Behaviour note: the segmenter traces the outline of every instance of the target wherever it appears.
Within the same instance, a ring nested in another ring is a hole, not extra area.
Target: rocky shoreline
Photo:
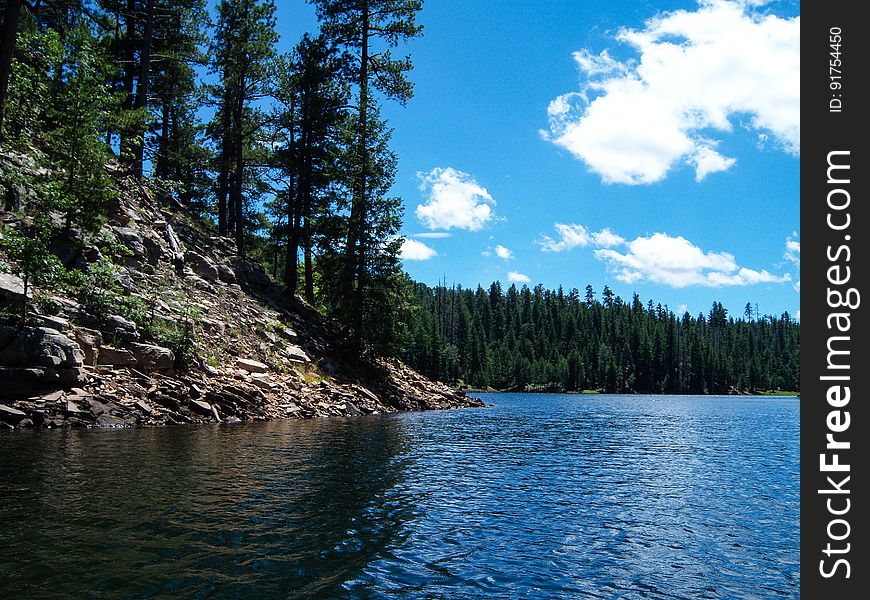
[[[0,428],[120,427],[338,416],[483,406],[482,402],[420,375],[398,361],[344,356],[340,350],[343,333],[339,326],[297,298],[288,298],[259,264],[237,257],[231,241],[221,237],[177,207],[163,207],[146,188],[131,183],[111,212],[99,235],[103,249],[108,241],[125,249],[113,268],[114,284],[149,313],[149,319],[182,326],[191,341],[191,353],[181,368],[176,354],[125,314],[98,315],[72,295],[57,289],[35,289],[41,298],[24,321],[10,314],[0,319]],[[84,269],[102,259],[101,246],[86,240],[77,247],[62,248],[59,254],[65,266]],[[11,307],[24,301],[24,282],[14,274],[0,272],[0,301]],[[0,212],[4,225],[16,227],[16,214]]]

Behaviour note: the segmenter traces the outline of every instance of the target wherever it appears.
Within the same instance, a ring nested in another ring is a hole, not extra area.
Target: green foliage
[[[464,381],[481,388],[563,391],[597,390],[611,392],[724,394],[736,391],[799,390],[799,325],[786,315],[749,320],[730,318],[721,303],[714,303],[708,315],[677,315],[660,305],[642,304],[636,294],[631,303],[625,302],[605,286],[600,303],[589,285],[584,301],[578,291],[546,291],[541,286],[503,289],[496,282],[486,291],[412,284],[415,299],[410,322],[410,333],[404,358],[412,366],[431,377],[450,382]]]
[[[50,75],[60,63],[63,53],[63,49],[58,32],[51,30],[40,30],[28,11],[22,11],[22,18],[20,23],[7,100],[7,115],[4,124],[5,141],[12,146],[25,149],[32,145],[34,133],[43,131],[45,127],[45,109],[51,102],[52,81]]]
[[[59,203],[66,216],[67,227],[76,226],[88,231],[96,231],[101,223],[109,200],[116,196],[116,188],[105,170],[111,156],[105,140],[105,127],[113,111],[114,98],[105,82],[109,66],[90,30],[82,21],[67,33],[64,49],[63,70],[60,74],[62,82],[55,101],[48,110],[47,117],[55,125],[46,135],[52,163],[64,172],[59,185]]]
[[[25,300],[20,308],[22,316],[26,316],[28,308],[27,297],[33,285],[41,285],[50,286],[62,281],[66,275],[66,271],[57,256],[49,251],[47,243],[51,236],[51,223],[45,215],[40,215],[35,218],[32,225],[28,226],[23,225],[19,228],[7,227],[3,229],[3,238],[0,243],[6,254],[13,263],[13,271],[22,276],[24,284]]]

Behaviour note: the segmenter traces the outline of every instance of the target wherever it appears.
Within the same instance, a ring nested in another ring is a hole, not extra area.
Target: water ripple
[[[446,598],[714,598],[799,596],[799,523],[798,402],[794,399],[663,397],[486,395],[496,408],[312,421],[129,431],[20,432],[0,435],[0,598]]]

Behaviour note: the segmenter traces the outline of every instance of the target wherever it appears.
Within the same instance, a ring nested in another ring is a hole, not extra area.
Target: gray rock
[[[68,320],[61,317],[45,315],[41,315],[37,317],[39,325],[56,331],[60,333],[66,333],[70,328],[70,324]]]
[[[22,279],[16,275],[0,272],[0,299],[4,299],[11,302],[21,302],[24,298],[24,283]],[[31,296],[29,289],[28,291],[28,297]]]
[[[106,413],[99,415],[96,421],[98,426],[103,427],[111,428],[115,428],[124,427],[128,425],[127,421],[113,415]]]
[[[171,350],[159,346],[148,344],[134,343],[130,345],[133,355],[139,368],[145,371],[163,370],[170,369],[174,363],[174,356]]]
[[[135,257],[144,257],[146,252],[142,237],[136,230],[126,227],[112,227],[112,229],[119,241],[132,251]]]
[[[136,324],[132,321],[120,315],[111,315],[107,317],[103,331],[108,334],[116,336],[126,342],[131,342],[138,341],[139,337]]]
[[[8,423],[15,424],[17,423],[26,417],[25,413],[21,411],[5,405],[0,404],[0,420]]]
[[[147,415],[151,415],[153,411],[152,407],[143,401],[139,400],[134,403],[134,406]]]
[[[289,345],[284,347],[282,352],[290,361],[298,362],[307,363],[312,361],[308,356],[299,346],[293,345]]]
[[[97,364],[101,365],[124,366],[135,366],[137,363],[135,356],[129,350],[116,348],[108,346],[104,346],[100,349]]]
[[[75,332],[76,341],[84,354],[84,364],[95,367],[98,363],[99,354],[102,343],[102,333],[96,330],[84,328],[77,328]]]
[[[89,414],[79,407],[79,405],[74,402],[70,400],[66,404],[65,411],[68,416],[85,416]]]
[[[68,337],[59,333],[55,330],[43,327],[25,327],[20,330],[11,326],[0,325],[0,366],[19,367],[80,368],[83,363],[84,355],[78,346]]]
[[[236,362],[236,367],[244,370],[250,373],[266,373],[269,371],[269,367],[263,363],[255,360],[240,358]]]
[[[206,280],[213,282],[219,280],[219,274],[217,266],[209,259],[195,252],[187,251],[185,254],[185,261],[197,275]]]
[[[217,265],[218,275],[220,281],[230,284],[237,283],[236,276],[234,271],[229,265],[222,264]]]
[[[214,416],[213,414],[212,405],[207,402],[198,400],[190,400],[190,406],[191,410],[196,413],[205,416]]]

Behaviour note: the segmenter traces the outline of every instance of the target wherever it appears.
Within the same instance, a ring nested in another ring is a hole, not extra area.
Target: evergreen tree
[[[377,115],[371,115],[373,104],[372,87],[387,97],[405,103],[412,95],[412,85],[405,75],[412,67],[409,57],[397,59],[392,57],[391,50],[401,42],[420,35],[422,28],[414,20],[423,3],[418,0],[310,0],[315,5],[324,35],[346,51],[348,62],[348,74],[358,90],[357,115],[355,127],[357,160],[353,163],[356,170],[353,174],[352,198],[344,243],[342,276],[342,318],[350,330],[351,350],[359,350],[363,336],[366,295],[367,258],[373,250],[366,244],[372,237],[369,230],[372,225],[366,218],[372,213],[371,202],[377,202],[369,185],[372,175],[369,171],[375,161],[369,155],[371,144],[369,139],[379,126]],[[378,44],[385,47],[381,50],[375,49]],[[385,313],[390,307],[382,307]],[[379,245],[384,240],[375,240]]]
[[[263,132],[264,118],[261,110],[254,103],[267,96],[277,35],[275,28],[275,4],[270,0],[221,0],[218,6],[218,22],[210,53],[213,58],[211,70],[219,75],[220,82],[213,90],[218,109],[211,133],[219,147],[217,203],[218,207],[218,226],[221,236],[234,232],[238,255],[244,256],[246,252],[246,238],[249,227],[249,214],[245,188],[251,175],[246,168],[257,149],[257,144]]]

